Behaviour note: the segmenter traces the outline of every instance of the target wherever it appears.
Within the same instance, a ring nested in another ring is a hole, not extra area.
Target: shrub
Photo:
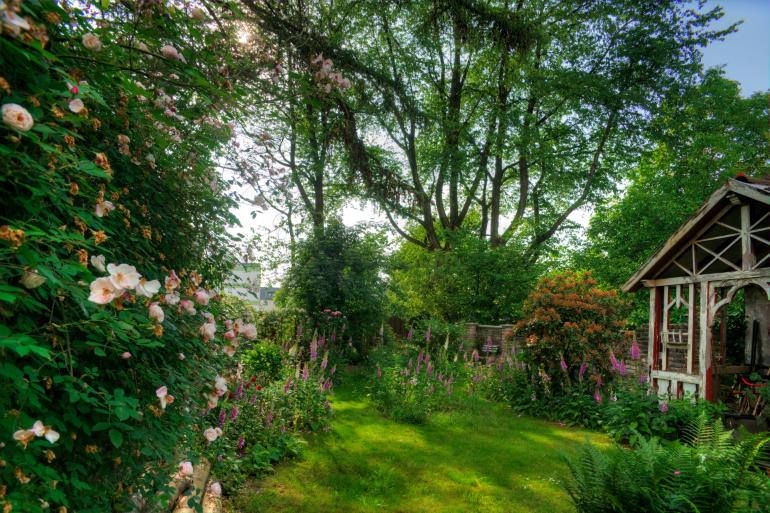
[[[230,319],[242,319],[248,323],[256,323],[258,317],[258,313],[254,306],[247,301],[237,296],[226,294],[222,294],[220,300],[221,309],[223,317]]]
[[[662,439],[675,440],[682,438],[687,427],[692,425],[702,414],[711,419],[720,418],[724,409],[723,405],[713,403],[703,400],[695,401],[689,398],[663,400],[655,394],[651,394],[647,384],[634,384],[630,380],[616,386],[613,400],[607,401],[602,411],[602,428],[619,441],[627,441],[634,445],[639,437],[647,438],[657,437]]]
[[[458,228],[449,233],[445,242],[449,250],[443,251],[428,251],[408,241],[403,242],[388,262],[389,285],[388,294],[393,312],[396,316],[407,319],[427,318],[438,319],[448,322],[474,322],[495,324],[519,319],[522,303],[541,269],[539,264],[532,264],[524,255],[526,250],[514,240],[504,245],[492,247],[487,239],[479,238],[477,230]],[[424,236],[423,228],[415,228],[412,235],[421,240]]]
[[[617,513],[629,511],[643,511],[648,513],[681,512],[722,513],[742,508],[750,511],[756,501],[762,499],[762,487],[767,485],[767,478],[757,473],[755,466],[759,455],[770,439],[766,434],[736,441],[731,431],[724,431],[720,421],[710,421],[703,415],[689,426],[685,434],[686,443],[661,444],[657,439],[639,439],[633,450],[618,447],[606,452],[589,445],[584,447],[577,457],[569,461],[572,478],[565,486],[579,513]]]
[[[370,395],[378,410],[384,415],[397,421],[419,424],[426,421],[431,412],[445,409],[449,406],[455,385],[458,380],[457,366],[447,358],[446,350],[437,351],[435,358],[421,349],[415,353],[407,347],[405,352],[396,352],[391,349],[378,350],[371,362],[374,364],[373,377],[370,387]]]
[[[220,109],[233,110],[237,92],[227,93],[218,70],[227,41],[179,8],[161,3],[102,2],[98,7],[46,1],[2,2],[3,27],[0,36],[0,89],[4,117],[0,129],[0,318],[0,453],[0,510],[21,512],[62,511],[97,512],[127,510],[130,489],[151,500],[166,485],[178,462],[177,446],[195,436],[194,429],[224,355],[200,334],[203,313],[190,314],[144,282],[144,295],[137,294],[137,284],[128,282],[108,305],[89,301],[89,282],[105,283],[104,263],[131,264],[147,281],[163,280],[177,271],[181,299],[191,301],[198,287],[217,288],[233,260],[225,227],[234,220],[215,171],[219,151],[232,135]],[[173,44],[191,63],[160,57],[160,47]],[[48,437],[28,436],[35,426]],[[216,39],[217,52],[208,45]]]
[[[529,362],[535,371],[543,373],[557,386],[580,380],[584,373],[593,377],[599,387],[613,378],[612,372],[617,366],[614,354],[620,355],[624,348],[624,336],[620,329],[624,326],[624,314],[627,305],[614,290],[602,290],[588,273],[567,271],[541,279],[524,304],[524,315],[517,325],[517,332],[526,337]]]
[[[312,321],[307,331],[323,330],[328,322],[329,313],[338,312],[345,317],[346,338],[352,337],[353,344],[359,344],[359,349],[366,347],[369,340],[377,334],[384,320],[385,304],[385,286],[381,275],[383,260],[383,239],[365,234],[360,229],[348,228],[338,221],[330,221],[323,230],[316,229],[307,240],[298,244],[295,261],[287,273],[284,285],[287,299],[290,305],[303,309]],[[342,325],[336,336],[341,338]],[[329,339],[332,333],[325,332]]]
[[[260,338],[264,340],[269,340],[282,345],[291,341],[299,334],[303,331],[303,325],[307,320],[307,316],[302,310],[294,308],[283,308],[271,311],[258,312],[256,322]]]
[[[298,455],[302,448],[302,442],[297,433],[327,428],[332,409],[328,401],[328,392],[331,386],[331,376],[323,361],[312,360],[299,363],[292,371],[293,377],[286,382],[277,381],[263,386],[256,376],[235,382],[218,407],[209,413],[209,432],[216,440],[207,444],[204,450],[214,464],[212,472],[229,494],[240,489],[248,477],[259,477],[270,471],[274,463],[284,458]]]
[[[416,322],[409,330],[407,337],[411,337],[411,342],[423,347],[428,351],[436,351],[443,347],[449,341],[448,349],[452,355],[458,350],[461,345],[457,342],[462,340],[465,334],[466,329],[464,324],[447,322],[437,319],[421,319]]]
[[[246,377],[254,377],[258,383],[270,383],[281,377],[283,356],[279,347],[270,342],[262,342],[256,344],[250,349],[244,351],[240,357],[244,367],[243,371]]]

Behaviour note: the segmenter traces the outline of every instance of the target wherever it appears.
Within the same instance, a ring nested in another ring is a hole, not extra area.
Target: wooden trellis
[[[648,360],[651,381],[659,392],[679,396],[688,393],[714,399],[712,380],[719,369],[714,369],[711,328],[720,311],[733,300],[738,290],[749,285],[760,286],[770,299],[770,181],[741,178],[731,180],[714,193],[692,218],[679,228],[669,239],[623,286],[623,291],[633,291],[644,285],[650,292],[650,314]],[[686,351],[685,369],[669,369],[669,353],[676,350]],[[671,313],[674,308],[686,311],[686,331],[672,328]]]

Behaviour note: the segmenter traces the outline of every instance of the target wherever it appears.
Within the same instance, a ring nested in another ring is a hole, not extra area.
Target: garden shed
[[[621,288],[628,293],[643,287],[649,290],[649,335],[647,361],[653,386],[662,394],[668,393],[678,397],[690,393],[712,400],[717,399],[719,376],[753,371],[757,367],[770,365],[770,335],[767,328],[770,308],[770,178],[755,179],[740,175],[716,190],[688,221],[684,223]],[[742,361],[728,365],[726,358],[726,308],[741,290],[745,308],[745,333],[740,341]]]

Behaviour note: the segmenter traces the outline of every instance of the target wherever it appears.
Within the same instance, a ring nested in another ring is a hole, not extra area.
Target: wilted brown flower
[[[107,237],[104,231],[100,230],[98,231],[92,231],[92,232],[94,236],[95,244],[98,245],[106,241]]]

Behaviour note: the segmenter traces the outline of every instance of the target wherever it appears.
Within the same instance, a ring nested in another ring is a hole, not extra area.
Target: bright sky
[[[718,41],[703,49],[703,60],[705,67],[713,67],[724,66],[727,78],[740,82],[743,94],[748,96],[755,92],[770,90],[770,0],[722,0],[709,2],[706,7],[713,5],[722,5],[726,15],[715,28],[726,27],[733,23],[743,20],[737,32],[726,37],[724,41]],[[249,234],[253,229],[274,227],[278,218],[278,213],[269,211],[259,214],[252,220],[253,206],[244,203],[235,211],[243,227],[233,227],[232,232]],[[385,216],[376,212],[372,205],[354,204],[346,207],[342,213],[342,220],[349,225],[370,221],[387,224]],[[586,209],[573,214],[570,219],[585,226],[590,216],[590,211]]]

